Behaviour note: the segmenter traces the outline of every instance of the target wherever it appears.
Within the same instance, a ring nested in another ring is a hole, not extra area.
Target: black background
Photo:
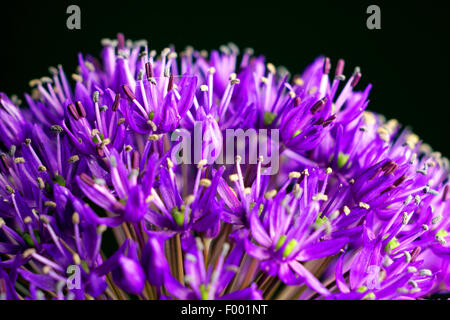
[[[187,45],[192,45],[198,49],[212,49],[233,40],[240,48],[253,47],[256,54],[266,54],[268,62],[286,66],[293,74],[298,73],[319,54],[328,55],[335,64],[338,58],[346,59],[346,72],[348,76],[355,66],[360,66],[363,74],[360,89],[369,82],[373,84],[369,109],[385,114],[387,118],[397,118],[401,123],[410,125],[420,137],[446,156],[450,156],[450,149],[448,129],[450,109],[448,95],[449,83],[449,40],[450,10],[445,8],[445,2],[424,1],[415,3],[408,1],[393,1],[384,3],[379,1],[294,1],[290,2],[274,1],[260,1],[252,3],[245,1],[167,1],[78,1],[74,0],[49,2],[3,1],[0,5],[0,91],[21,96],[23,91],[29,91],[28,80],[48,74],[48,67],[63,64],[68,75],[75,70],[77,61],[76,54],[80,52],[98,55],[101,49],[100,40],[105,37],[112,38],[119,32],[123,32],[128,39],[148,39],[151,47],[158,51],[173,43],[179,51]],[[81,7],[81,30],[67,30],[66,25],[66,9],[72,3]],[[376,3],[381,9],[381,30],[368,30],[366,26],[367,6]]]

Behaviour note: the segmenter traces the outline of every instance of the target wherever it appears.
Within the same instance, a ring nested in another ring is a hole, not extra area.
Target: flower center
[[[288,257],[295,248],[296,247],[298,243],[295,239],[292,239],[288,241],[288,242],[285,246],[283,252],[283,258],[284,258]],[[279,250],[285,244],[286,240],[286,235],[281,235],[278,240],[275,247],[275,250]]]
[[[185,206],[181,204],[180,208],[176,207],[173,207],[171,210],[171,214],[174,220],[180,227],[184,225],[185,217],[185,213],[184,215],[185,210]]]

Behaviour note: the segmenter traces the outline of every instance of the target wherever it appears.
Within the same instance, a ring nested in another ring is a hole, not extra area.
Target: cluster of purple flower
[[[177,55],[173,48],[166,48],[159,55],[149,50],[146,41],[126,41],[120,33],[116,40],[104,40],[100,61],[91,56],[78,55],[79,65],[71,86],[61,66],[50,68],[51,76],[31,81],[32,93],[24,95],[28,108],[20,108],[20,99],[0,95],[0,299],[415,299],[449,291],[450,285],[450,248],[447,243],[450,220],[449,162],[406,128],[367,110],[370,85],[362,91],[354,90],[362,75],[357,67],[346,81],[343,60],[338,60],[332,76],[330,59],[322,57],[317,59],[300,75],[291,76],[285,68],[275,66],[248,49],[241,55],[233,43],[210,53],[189,48]],[[177,144],[169,138],[176,129],[192,130],[196,122],[202,122],[204,143],[202,155],[209,155],[212,148],[222,149],[222,133],[228,129],[264,129],[279,130],[280,171],[273,175],[262,175],[265,164],[261,156],[256,163],[246,165],[238,155],[234,164],[218,165],[204,159],[195,164],[174,163],[171,155]]]

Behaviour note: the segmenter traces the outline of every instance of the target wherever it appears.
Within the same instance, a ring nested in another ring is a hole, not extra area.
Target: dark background
[[[1,4],[0,25],[0,91],[21,96],[23,91],[29,91],[28,80],[48,74],[47,67],[63,64],[68,75],[75,71],[77,60],[76,55],[79,51],[98,55],[101,49],[100,40],[105,37],[112,38],[119,32],[123,32],[128,39],[148,39],[151,47],[159,51],[169,44],[175,44],[179,51],[189,44],[199,49],[213,49],[232,40],[241,48],[252,47],[256,54],[266,54],[268,62],[286,66],[293,74],[298,73],[319,54],[330,56],[334,66],[338,58],[346,59],[346,72],[348,76],[355,66],[360,66],[363,74],[362,84],[357,86],[361,89],[369,82],[373,84],[369,108],[411,126],[420,137],[445,155],[450,156],[448,137],[450,107],[448,98],[449,80],[449,40],[450,10],[445,8],[445,2],[426,1],[415,4],[409,1],[382,2],[378,1],[311,1],[303,2],[261,1],[253,3],[246,1],[183,1],[179,3],[172,1],[71,1],[36,2],[16,1]],[[366,7],[372,3],[381,7],[381,30],[368,30],[366,26]],[[67,30],[66,25],[66,9],[72,3],[81,7],[81,30]]]

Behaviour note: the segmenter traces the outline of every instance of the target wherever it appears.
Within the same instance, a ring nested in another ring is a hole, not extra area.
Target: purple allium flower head
[[[370,84],[360,90],[361,70],[357,66],[346,79],[343,59],[334,66],[328,57],[318,57],[302,74],[292,75],[284,68],[275,66],[246,48],[242,53],[231,43],[209,53],[188,47],[178,54],[172,46],[158,54],[144,41],[131,42],[120,33],[115,40],[104,40],[100,60],[79,53],[77,73],[68,78],[61,66],[50,69],[51,76],[31,81],[32,92],[25,95],[26,107],[18,98],[0,94],[0,299],[164,299],[421,299],[450,291],[450,212],[449,161],[397,122],[368,110]]]

